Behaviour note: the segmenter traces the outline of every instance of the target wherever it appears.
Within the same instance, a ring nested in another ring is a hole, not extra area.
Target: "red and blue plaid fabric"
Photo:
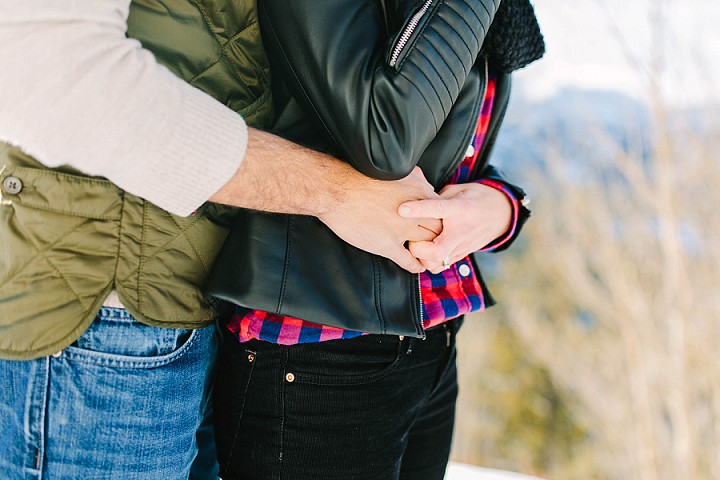
[[[356,338],[364,333],[318,324],[295,318],[283,316],[258,310],[248,310],[238,306],[236,312],[227,326],[238,338],[242,343],[254,339],[259,339],[278,344],[289,345],[318,342],[330,340]]]
[[[441,273],[435,274],[427,272],[420,275],[421,296],[423,301],[423,316],[425,330],[456,317],[485,308],[485,300],[482,287],[471,260],[467,257]],[[238,336],[240,342],[257,339],[279,344],[288,345],[358,337],[363,333],[318,324],[295,318],[287,317],[257,310],[249,310],[238,306],[227,327]],[[492,77],[489,82],[473,141],[467,155],[451,179],[449,183],[466,183],[475,165],[488,128],[495,95],[495,81]],[[479,182],[501,190],[509,197],[513,205],[513,220],[511,229],[507,234],[485,247],[482,251],[490,251],[499,247],[511,238],[516,228],[519,209],[518,201],[511,191],[502,183],[489,180],[479,180]]]

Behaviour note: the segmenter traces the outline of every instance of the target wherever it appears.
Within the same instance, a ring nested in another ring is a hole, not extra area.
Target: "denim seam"
[[[47,419],[49,404],[49,397],[51,361],[49,357],[42,360],[42,382],[39,386],[41,389],[37,402],[38,415],[35,419],[29,419],[37,424],[37,430],[35,433],[36,437],[30,443],[33,447],[34,456],[30,459],[33,463],[31,468],[38,472],[38,480],[41,480],[43,475],[46,441],[46,433]],[[29,431],[30,435],[34,432]]]
[[[176,350],[164,356],[150,357],[144,360],[141,356],[136,358],[122,355],[110,354],[81,349],[78,347],[69,347],[63,351],[63,355],[67,358],[81,363],[104,366],[127,368],[140,368],[147,369],[160,367],[171,363],[188,354],[191,347],[196,341],[199,336],[199,330],[194,328],[188,341]]]

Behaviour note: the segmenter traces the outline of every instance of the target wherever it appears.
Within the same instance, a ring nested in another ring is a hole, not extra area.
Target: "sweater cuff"
[[[247,126],[241,116],[196,88],[185,90],[177,117],[167,119],[172,126],[172,132],[169,138],[157,139],[158,144],[149,149],[146,145],[142,152],[154,151],[153,162],[143,161],[133,162],[133,167],[116,176],[113,181],[128,192],[135,194],[171,213],[181,216],[188,216],[225,185],[236,173],[243,159],[247,146]]]

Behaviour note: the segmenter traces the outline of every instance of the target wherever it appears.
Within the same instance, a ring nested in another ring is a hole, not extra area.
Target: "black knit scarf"
[[[528,0],[501,0],[499,6],[480,52],[481,56],[487,56],[495,68],[507,73],[517,70],[542,57],[545,52],[545,44],[532,6]]]

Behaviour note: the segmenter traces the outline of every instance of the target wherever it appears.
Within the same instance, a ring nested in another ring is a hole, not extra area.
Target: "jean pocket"
[[[64,351],[66,355],[77,360],[115,366],[126,366],[134,368],[143,367],[151,368],[170,363],[184,354],[195,341],[202,330],[212,330],[212,327],[199,330],[164,328],[148,326],[137,321],[125,310],[116,308],[102,307],[93,323],[80,338]]]
[[[290,349],[286,376],[291,374],[294,382],[322,385],[356,385],[374,382],[393,372],[400,362],[402,355],[402,343],[397,336],[379,335],[369,335],[352,339],[323,342],[312,344],[299,345]]]
[[[215,419],[215,431],[218,459],[223,471],[231,467],[234,453],[239,435],[243,434],[240,430],[249,386],[256,361],[258,356],[258,352],[241,348],[239,345],[223,346],[216,366],[215,381],[213,392],[213,407]],[[226,341],[237,341],[232,338]]]

